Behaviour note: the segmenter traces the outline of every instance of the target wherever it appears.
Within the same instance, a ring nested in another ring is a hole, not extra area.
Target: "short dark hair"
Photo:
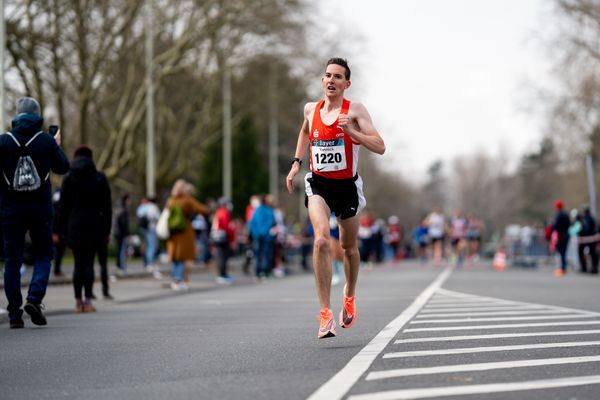
[[[349,68],[347,60],[342,58],[332,58],[330,59],[329,59],[326,65],[327,66],[333,64],[341,66],[345,68],[345,76],[346,80],[350,80],[351,74],[350,68]]]

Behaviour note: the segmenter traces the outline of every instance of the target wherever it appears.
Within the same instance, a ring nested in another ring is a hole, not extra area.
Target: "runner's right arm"
[[[307,103],[304,108],[304,120],[301,128],[298,135],[298,139],[294,157],[301,160],[303,159],[309,144],[309,116],[311,112],[314,108],[316,103]],[[291,166],[290,171],[286,179],[286,183],[289,193],[292,193],[294,190],[294,178],[300,169],[300,163],[294,162]]]

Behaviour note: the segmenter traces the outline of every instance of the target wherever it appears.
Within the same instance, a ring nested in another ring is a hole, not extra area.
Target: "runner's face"
[[[345,67],[335,64],[331,64],[327,66],[327,67],[322,79],[322,83],[324,92],[326,96],[335,96],[342,95],[345,89],[347,89],[350,85],[350,81],[345,79]]]

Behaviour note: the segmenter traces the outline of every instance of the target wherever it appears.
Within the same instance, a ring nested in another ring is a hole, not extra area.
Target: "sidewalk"
[[[154,279],[151,272],[146,271],[141,260],[129,260],[127,267],[127,275],[123,277],[116,277],[116,281],[110,281],[110,292],[115,300],[104,300],[99,279],[99,265],[95,266],[96,278],[94,285],[94,293],[98,299],[93,302],[99,312],[104,312],[124,304],[158,299],[209,290],[213,290],[227,285],[218,284],[215,280],[215,273],[205,268],[195,265],[192,274],[191,283],[188,290],[182,291],[173,291],[170,287],[170,265],[164,264],[158,264],[163,275],[163,279]],[[63,265],[63,277],[56,277],[51,273],[47,292],[43,302],[45,306],[45,314],[50,315],[73,313],[75,304],[72,282],[73,265]],[[242,258],[231,258],[230,263],[230,273],[235,279],[234,285],[246,285],[255,283],[252,275],[248,276],[244,275],[241,270]],[[5,296],[1,294],[0,299],[0,324],[7,322],[7,315],[5,309],[7,305]],[[24,298],[31,275],[31,267],[28,267],[27,275],[22,282],[22,292]],[[117,267],[109,266],[109,275],[113,275]],[[0,284],[3,290],[3,283]]]

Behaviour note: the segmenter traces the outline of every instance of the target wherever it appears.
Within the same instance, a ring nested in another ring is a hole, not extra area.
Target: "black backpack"
[[[31,158],[28,146],[43,132],[40,131],[31,138],[25,145],[21,145],[17,139],[9,132],[6,133],[13,139],[19,148],[19,156],[15,170],[12,184],[3,170],[4,179],[11,190],[19,192],[27,192],[36,190],[40,188],[42,182],[36,168],[35,164]],[[49,172],[44,179],[45,182],[49,176]]]

